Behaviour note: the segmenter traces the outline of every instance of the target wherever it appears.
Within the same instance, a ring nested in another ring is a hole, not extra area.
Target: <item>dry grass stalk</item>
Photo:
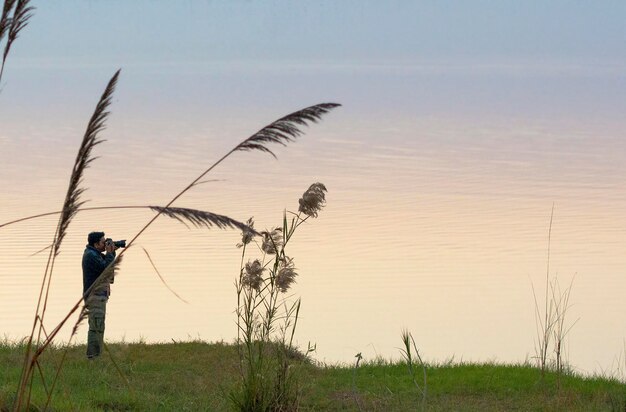
[[[567,289],[561,290],[557,275],[551,281],[550,276],[550,265],[551,235],[554,212],[553,204],[549,225],[546,273],[544,312],[540,310],[534,286],[531,282],[535,306],[535,315],[537,334],[535,350],[542,378],[552,363],[557,374],[557,383],[560,387],[560,379],[564,369],[564,341],[569,332],[578,320],[570,325],[566,325],[566,315],[570,306],[569,302],[573,285],[573,277]],[[554,355],[553,359],[549,358],[550,346]]]
[[[166,212],[165,214],[184,223],[183,219],[178,219],[178,217],[184,218],[193,223],[193,220],[198,220],[200,224],[193,225],[198,227],[203,226],[209,228],[214,224],[220,228],[236,228],[241,229],[247,225],[222,215],[215,214],[211,212],[185,208],[168,208],[164,206],[148,205],[127,205],[125,206],[110,206],[88,207],[83,207],[76,209],[75,213],[89,211],[113,210],[122,209],[149,209],[157,213]],[[0,224],[0,228],[38,218],[55,215],[63,213],[62,211],[55,211],[53,212],[48,212],[16,219]],[[187,219],[185,215],[197,215],[197,217]],[[225,226],[217,222],[222,219]],[[256,231],[252,231],[255,236],[260,235]],[[47,247],[35,253],[36,254],[52,246]],[[204,220],[207,222],[202,222]]]
[[[540,311],[533,283],[531,285],[535,303],[535,311],[537,334],[537,355],[542,377],[545,375],[547,364],[548,349],[555,321],[554,316],[553,303],[549,297],[550,260],[551,234],[554,212],[554,205],[553,203],[549,226],[546,271],[545,294],[545,306],[543,314]]]
[[[554,303],[554,316],[555,320],[553,330],[555,364],[557,375],[557,383],[560,389],[561,379],[565,366],[564,359],[565,355],[564,344],[565,339],[575,324],[577,323],[578,319],[569,326],[566,322],[566,314],[571,306],[569,302],[574,281],[573,277],[568,287],[562,291],[557,277],[550,284],[552,300]]]

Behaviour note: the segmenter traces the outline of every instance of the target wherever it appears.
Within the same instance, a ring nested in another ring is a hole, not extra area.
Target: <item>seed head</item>
[[[292,258],[286,257],[280,261],[280,267],[277,274],[275,278],[276,286],[284,293],[290,288],[291,284],[295,282],[295,278],[299,275],[295,271],[295,269]]]
[[[245,272],[241,280],[243,285],[252,289],[259,290],[263,281],[263,273],[265,269],[261,263],[258,259],[257,259],[252,262],[249,261],[245,266]]]
[[[254,233],[249,230],[246,229],[242,230],[242,242],[236,245],[239,249],[245,245],[249,244],[252,240],[254,236]],[[254,222],[253,217],[250,217],[246,222],[246,224],[249,228],[254,229]]]
[[[276,254],[279,250],[282,244],[283,240],[282,228],[276,227],[270,232],[262,232],[263,238],[262,246],[261,247],[264,252],[268,254]]]
[[[318,215],[318,213],[326,203],[325,196],[326,188],[323,184],[318,182],[313,184],[304,192],[303,196],[299,200],[299,212],[303,213],[308,216],[316,218]]]

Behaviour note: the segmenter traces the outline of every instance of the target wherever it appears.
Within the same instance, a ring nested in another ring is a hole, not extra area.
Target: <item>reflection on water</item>
[[[298,335],[301,345],[316,341],[320,360],[350,362],[355,353],[399,357],[400,331],[408,327],[427,360],[447,359],[518,361],[534,356],[535,321],[531,283],[540,291],[545,279],[550,208],[555,205],[550,268],[566,284],[574,277],[569,321],[578,321],[569,336],[568,359],[584,372],[609,367],[620,354],[626,333],[622,292],[625,286],[626,200],[622,177],[626,175],[624,123],[609,115],[604,122],[560,115],[554,119],[498,114],[473,117],[461,112],[421,115],[414,105],[392,77],[388,79],[390,90],[377,98],[394,96],[404,107],[377,112],[372,101],[362,105],[363,89],[344,89],[330,96],[346,105],[310,128],[299,142],[277,150],[279,161],[260,153],[237,153],[212,173],[209,179],[175,204],[228,215],[242,221],[253,215],[260,229],[279,224],[284,208],[296,210],[298,198],[311,183],[321,181],[329,188],[327,207],[298,233],[291,250],[300,274],[296,288],[303,301]],[[181,303],[158,280],[141,248],[129,249],[113,289],[106,328],[109,339],[161,341],[195,338],[230,341],[235,337],[233,281],[239,269],[238,232],[188,228],[162,217],[140,240],[171,287],[191,303]],[[131,103],[138,93],[129,79],[130,93],[120,83],[120,103],[115,101],[106,143],[96,149],[101,158],[88,170],[85,181],[91,206],[165,204],[172,196],[239,141],[272,120],[302,106],[273,102],[258,113],[245,106],[180,112],[174,101],[170,115],[148,113]],[[60,208],[71,164],[90,109],[71,106],[32,119],[1,101],[12,98],[10,89],[0,96],[0,134],[2,198],[0,205],[0,222]],[[50,243],[56,221],[52,216],[0,229],[0,333],[15,338],[28,334],[47,254],[30,255]],[[114,238],[129,238],[153,215],[147,210],[81,212],[72,223],[55,270],[48,316],[50,326],[64,315],[81,294],[80,258],[88,231],[101,229]],[[409,82],[416,85],[422,79],[416,75]]]

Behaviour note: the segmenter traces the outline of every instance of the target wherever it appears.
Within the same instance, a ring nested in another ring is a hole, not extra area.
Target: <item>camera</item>
[[[112,243],[114,244],[116,248],[125,248],[126,246],[126,240],[113,241],[111,238],[108,238],[104,241],[108,244]]]

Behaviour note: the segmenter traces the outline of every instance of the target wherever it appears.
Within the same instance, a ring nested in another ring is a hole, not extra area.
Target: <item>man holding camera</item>
[[[109,239],[105,239],[105,232],[93,232],[88,235],[88,244],[84,252],[82,260],[83,280],[83,295],[88,311],[88,321],[89,327],[87,345],[87,359],[94,359],[100,355],[104,344],[103,341],[105,325],[106,305],[110,292],[110,286],[109,282],[92,290],[90,289],[96,280],[113,261],[116,255],[115,250],[119,247]],[[112,277],[110,283],[114,283]]]

